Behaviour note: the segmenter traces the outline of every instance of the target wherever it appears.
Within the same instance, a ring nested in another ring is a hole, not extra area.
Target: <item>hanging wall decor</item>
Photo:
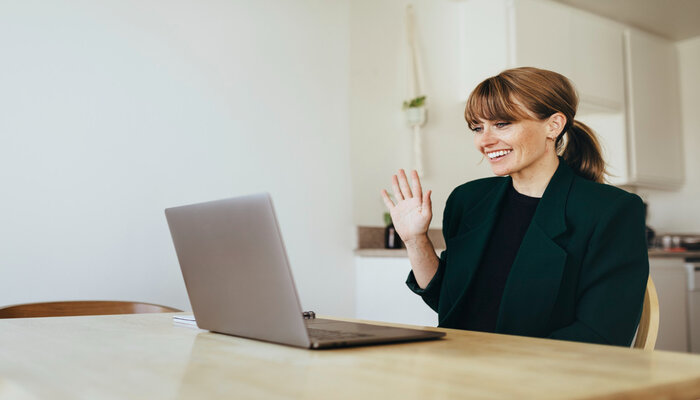
[[[412,128],[413,134],[414,166],[419,176],[423,177],[425,173],[423,161],[422,140],[421,127],[425,125],[427,119],[426,96],[423,92],[423,86],[422,69],[420,53],[415,32],[415,20],[413,6],[408,4],[406,11],[406,20],[409,63],[408,68],[408,83],[407,87],[408,91],[408,100],[404,101],[403,107],[407,123]]]

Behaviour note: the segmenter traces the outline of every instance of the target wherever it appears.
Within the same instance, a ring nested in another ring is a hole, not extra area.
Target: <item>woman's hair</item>
[[[535,118],[543,120],[560,111],[566,118],[566,125],[555,141],[556,153],[582,177],[598,182],[604,182],[605,163],[602,157],[600,146],[592,129],[580,122],[574,119],[578,104],[578,96],[570,81],[562,75],[555,72],[531,67],[523,67],[506,70],[482,82],[473,90],[468,99],[465,111],[465,118],[470,128],[484,121],[515,121]]]

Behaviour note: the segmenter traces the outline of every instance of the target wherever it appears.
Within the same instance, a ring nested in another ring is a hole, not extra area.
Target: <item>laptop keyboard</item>
[[[307,328],[310,337],[314,339],[321,340],[346,339],[362,338],[374,336],[373,335],[364,333],[343,331],[329,330],[314,328]]]

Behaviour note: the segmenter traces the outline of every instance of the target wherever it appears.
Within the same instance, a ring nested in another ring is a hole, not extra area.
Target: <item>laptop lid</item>
[[[165,213],[195,318],[200,328],[222,333],[302,347],[310,347],[310,341],[302,315],[302,310],[296,290],[270,195],[265,193],[165,209]]]

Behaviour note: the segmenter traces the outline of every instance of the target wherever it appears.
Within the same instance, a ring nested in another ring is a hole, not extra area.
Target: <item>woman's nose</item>
[[[482,132],[477,137],[477,143],[482,147],[487,147],[496,144],[499,140],[490,127],[484,127]]]

